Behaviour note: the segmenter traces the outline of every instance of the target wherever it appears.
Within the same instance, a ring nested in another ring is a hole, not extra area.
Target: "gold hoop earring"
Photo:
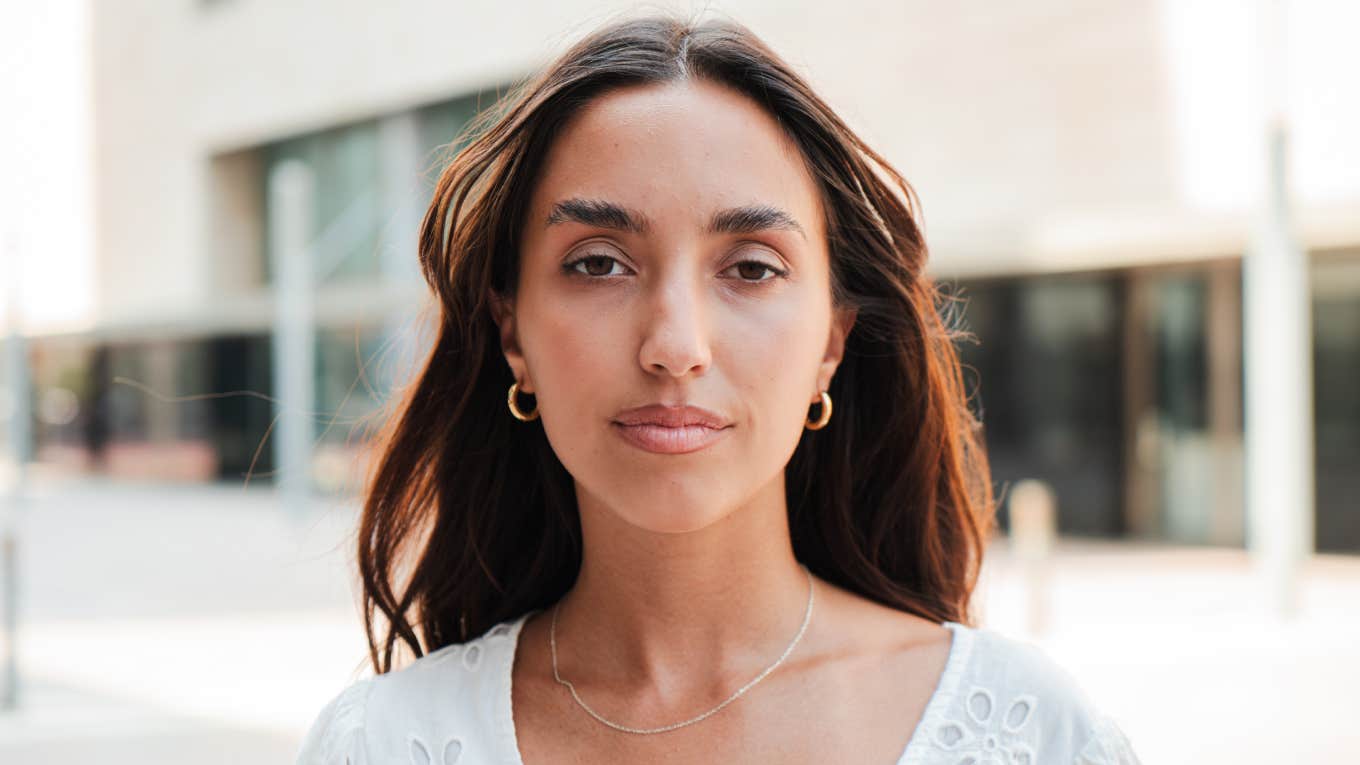
[[[826,426],[830,419],[832,412],[832,399],[826,391],[820,391],[820,414],[816,421],[807,421],[805,425],[808,430],[819,430]]]
[[[538,408],[536,402],[532,411],[525,413],[519,409],[517,402],[517,395],[519,391],[519,385],[517,380],[509,387],[508,400],[508,406],[513,416],[520,421],[531,421],[538,417]]]

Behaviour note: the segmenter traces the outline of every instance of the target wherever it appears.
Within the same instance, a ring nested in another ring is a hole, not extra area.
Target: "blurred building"
[[[934,273],[967,302],[962,320],[980,342],[962,347],[983,413],[997,486],[1034,476],[1054,485],[1064,533],[1243,545],[1241,264],[1262,190],[1264,159],[1247,3],[1041,1],[1016,4],[875,3],[722,4],[787,57],[864,137],[904,172],[922,198]],[[163,479],[242,481],[249,471],[268,481],[273,454],[261,447],[274,417],[267,399],[246,395],[166,401],[120,378],[170,396],[249,391],[270,395],[272,169],[289,159],[302,159],[317,179],[310,224],[319,252],[315,479],[323,486],[343,486],[359,423],[373,412],[399,367],[381,363],[408,345],[410,309],[425,293],[415,267],[414,235],[446,147],[474,113],[624,3],[484,4],[289,0],[135,0],[89,5],[94,131],[95,309],[87,329],[42,334],[33,343],[40,418],[38,459],[51,463]],[[1360,58],[1338,4],[1302,0],[1289,5],[1287,90],[1294,231],[1312,261],[1316,453],[1316,537],[1318,549],[1360,551],[1360,96],[1354,84]]]

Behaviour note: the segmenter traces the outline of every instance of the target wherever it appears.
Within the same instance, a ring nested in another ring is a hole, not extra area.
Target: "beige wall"
[[[837,110],[904,173],[922,197],[935,270],[945,274],[1049,269],[1238,252],[1247,227],[1241,209],[1198,211],[1186,190],[1185,94],[1185,72],[1204,72],[1203,64],[1185,64],[1187,24],[1154,0],[1000,3],[869,2],[751,2],[712,3],[750,26],[804,72]],[[212,158],[282,137],[439,100],[516,79],[627,3],[552,2],[525,13],[523,4],[394,1],[376,5],[356,0],[122,0],[95,3],[96,207],[103,321],[123,321],[196,310],[215,295],[222,231],[209,220],[215,176],[247,171]],[[1341,241],[1354,233],[1336,217],[1350,208],[1344,192],[1320,218]],[[1253,162],[1248,141],[1238,161]]]
[[[93,319],[95,294],[93,221],[94,197],[90,169],[93,140],[90,95],[90,14],[82,0],[52,0],[41,3],[0,3],[0,317],[0,334],[8,334],[11,324],[25,334],[83,331]]]

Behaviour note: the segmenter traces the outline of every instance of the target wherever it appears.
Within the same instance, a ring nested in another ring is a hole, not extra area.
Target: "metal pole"
[[[315,431],[314,423],[315,377],[314,273],[311,247],[314,182],[311,170],[300,160],[285,160],[272,171],[269,178],[271,235],[270,248],[275,300],[272,352],[276,421],[273,438],[277,488],[286,507],[297,519],[305,514],[311,495],[311,461]]]
[[[1298,574],[1302,563],[1314,550],[1314,506],[1311,305],[1307,256],[1292,234],[1288,206],[1287,171],[1287,127],[1284,112],[1284,7],[1279,0],[1257,0],[1258,82],[1263,84],[1266,148],[1266,177],[1260,212],[1243,264],[1243,298],[1245,393],[1245,482],[1248,530],[1248,546],[1262,589],[1264,612],[1281,618],[1293,615],[1298,609]]]
[[[3,587],[4,674],[0,688],[0,709],[13,710],[18,708],[20,689],[18,658],[19,614],[18,518],[23,504],[31,446],[30,380],[25,339],[21,333],[19,303],[21,271],[15,247],[7,244],[2,258],[5,267],[7,334],[5,345],[6,390],[10,401],[7,433],[11,458],[13,465],[10,483],[3,509],[3,522],[0,527],[0,583]]]

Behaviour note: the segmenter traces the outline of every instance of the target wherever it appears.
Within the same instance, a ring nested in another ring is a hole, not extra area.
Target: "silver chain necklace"
[[[648,734],[660,733],[689,725],[701,721],[725,707],[763,679],[784,661],[801,639],[809,623],[813,605],[813,578],[807,566],[800,563],[808,578],[808,599],[804,618],[796,636],[778,659],[753,679],[715,707],[695,717],[681,722],[655,728],[635,728],[621,725],[606,719],[593,710],[581,699],[572,683],[562,678],[558,671],[557,651],[555,635],[558,611],[561,600],[554,606],[550,630],[550,638],[554,678],[558,683],[566,686],[577,703],[595,719],[615,729],[629,733]]]

